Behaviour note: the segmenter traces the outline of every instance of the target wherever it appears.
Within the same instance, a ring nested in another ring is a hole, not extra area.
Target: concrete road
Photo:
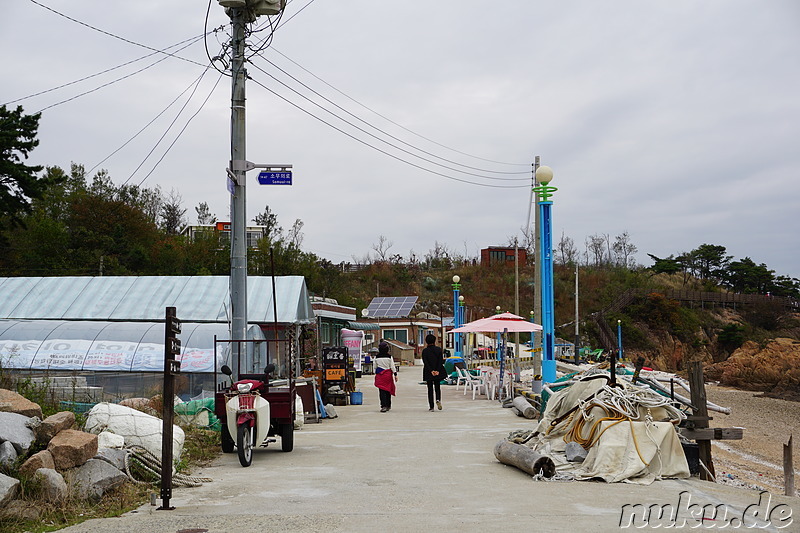
[[[753,522],[767,531],[800,531],[800,503],[798,499],[766,494],[694,480],[660,480],[647,487],[622,483],[533,481],[529,475],[495,461],[492,451],[494,444],[513,430],[531,428],[534,422],[519,418],[496,402],[472,398],[451,386],[443,387],[443,411],[429,412],[420,367],[402,367],[392,411],[380,414],[377,395],[370,375],[358,380],[364,397],[363,405],[337,407],[339,418],[308,425],[295,434],[294,452],[281,453],[279,444],[254,452],[252,467],[242,469],[235,454],[227,454],[196,474],[215,480],[197,488],[175,488],[172,501],[175,511],[159,511],[148,505],[118,518],[93,520],[63,530],[71,532],[307,532],[534,531],[617,531],[621,525],[650,527],[663,526],[744,528]],[[708,504],[728,513],[702,523],[691,517]],[[670,518],[670,509],[678,508],[677,525]],[[663,509],[667,512],[659,522],[656,510]]]

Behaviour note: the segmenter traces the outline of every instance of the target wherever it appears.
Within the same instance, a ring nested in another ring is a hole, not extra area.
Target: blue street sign
[[[292,185],[292,171],[261,171],[258,176],[258,182],[262,185]]]

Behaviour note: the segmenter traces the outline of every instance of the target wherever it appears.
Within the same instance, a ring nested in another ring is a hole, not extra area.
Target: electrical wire
[[[156,169],[180,138],[191,122],[202,110],[216,89],[217,86],[224,76],[221,73],[211,90],[198,109],[189,119],[178,134],[147,175],[138,183],[140,187],[144,182]]]
[[[66,19],[93,30],[130,44],[144,48],[158,53],[162,53],[169,57],[173,57],[177,59],[205,67],[202,63],[176,55],[172,53],[168,53],[114,34],[88,24],[64,14],[35,0],[28,0],[31,2]]]
[[[206,69],[198,78],[194,80],[160,112],[150,121],[118,148],[88,170],[86,174],[91,174],[95,169],[121,150],[136,138],[158,119],[194,85],[200,81],[207,71]]]
[[[110,72],[145,59],[154,55],[159,52],[151,52],[151,53],[110,68],[101,71],[70,82],[65,83],[61,85],[9,101],[0,105],[7,105],[22,101],[67,87],[90,79]],[[204,36],[202,36],[186,39],[161,50],[162,52],[170,49],[190,41],[195,41]]]
[[[285,25],[304,10],[316,0],[309,0],[305,5],[293,14],[287,19],[281,23],[276,27],[276,30],[279,29]],[[287,6],[291,3],[292,3],[293,0],[289,0],[291,1],[287,2]]]
[[[98,86],[92,89],[73,96],[42,108],[36,112],[40,112],[74,100],[81,97],[95,92],[101,89],[131,77],[144,71],[168,59],[169,55],[159,59],[152,63],[140,69],[118,78]],[[177,51],[187,48],[199,40],[199,37],[193,41],[185,45]],[[205,68],[210,68],[205,65],[199,64]]]
[[[415,168],[455,181],[468,184],[492,188],[526,188],[527,185],[522,186],[516,185],[496,185],[476,182],[447,175],[406,160],[396,155],[390,153],[363,140],[347,132],[325,120],[317,116],[255,79],[250,78],[254,83],[303,112],[352,139],[381,153]]]
[[[196,92],[203,78],[208,71],[209,70],[204,70],[203,74],[200,76],[194,84],[194,88],[188,98],[170,124],[155,144],[122,185],[127,184],[145,163],[154,152],[175,124],[180,116],[191,101],[192,98]]]
[[[329,99],[281,68],[265,57],[260,56],[268,63],[290,78],[318,96],[338,109],[346,113],[355,119],[394,140],[422,153],[449,163],[465,168],[486,173],[505,174],[503,175],[511,174],[515,175],[528,173],[515,171],[510,172],[504,171],[497,171],[465,165],[457,162],[437,155],[413,145],[371,124],[344,108]],[[504,179],[518,181],[527,181],[527,178],[490,178],[493,179]],[[461,172],[457,169],[453,169],[444,165],[440,165],[446,168]],[[466,172],[467,174],[476,175]]]
[[[216,70],[224,75],[230,76],[230,74],[227,74],[224,70],[220,70],[216,65],[216,61],[221,59],[222,54],[212,58],[209,51],[207,38],[208,34],[208,22],[212,0],[209,0],[205,17],[204,26],[204,45],[205,51],[210,63]],[[224,26],[220,26],[218,30],[222,30]],[[223,47],[223,53],[226,48],[227,47]],[[217,29],[213,32],[216,34]],[[227,64],[225,69],[227,71]]]
[[[452,148],[438,142],[420,134],[396,122],[353,98],[307,69],[275,48],[271,47],[272,51],[280,55],[302,70],[337,92],[346,98],[383,119],[400,128],[422,139],[453,152],[479,160],[494,163],[511,166],[529,166],[531,163],[512,163],[493,160],[480,157]],[[528,171],[520,171],[520,175]]]
[[[280,80],[254,63],[250,63],[254,68],[265,74],[277,82],[293,92],[305,100],[349,125],[361,132],[406,154],[417,158],[429,163],[448,170],[489,180],[507,181],[516,180],[523,180],[527,181],[527,178],[505,178],[481,175],[471,172],[465,171],[442,164],[427,158],[416,154],[381,138],[348,120],[340,116],[304,95]],[[517,187],[528,187],[526,185]]]

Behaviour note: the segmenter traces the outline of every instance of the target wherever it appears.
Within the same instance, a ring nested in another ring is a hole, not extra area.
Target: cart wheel
[[[293,449],[293,440],[294,428],[292,423],[286,423],[281,425],[280,431],[281,437],[281,447],[283,452],[291,452]]]
[[[227,427],[227,423],[223,423],[221,427],[221,447],[223,453],[231,453],[234,451],[235,443]]]
[[[237,450],[239,459],[242,466],[245,467],[250,466],[252,459],[252,441],[251,436],[252,428],[246,424],[242,424],[238,426],[237,435]]]

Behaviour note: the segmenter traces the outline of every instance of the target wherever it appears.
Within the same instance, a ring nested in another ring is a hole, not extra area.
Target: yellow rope
[[[595,421],[589,429],[588,437],[584,437],[584,427],[587,422],[585,416],[580,416],[567,434],[563,438],[565,442],[573,441],[579,443],[583,448],[587,449],[593,446],[607,429],[629,418],[619,413],[613,413],[603,405],[599,404],[593,402],[584,408],[587,412],[594,407],[600,407],[604,411],[606,416],[602,417]],[[614,423],[606,427],[599,434],[595,434],[603,421],[614,421]]]
[[[639,448],[632,421],[630,420],[629,420],[632,438],[638,455],[640,459],[645,466],[649,467],[649,463],[645,461],[639,449]]]

